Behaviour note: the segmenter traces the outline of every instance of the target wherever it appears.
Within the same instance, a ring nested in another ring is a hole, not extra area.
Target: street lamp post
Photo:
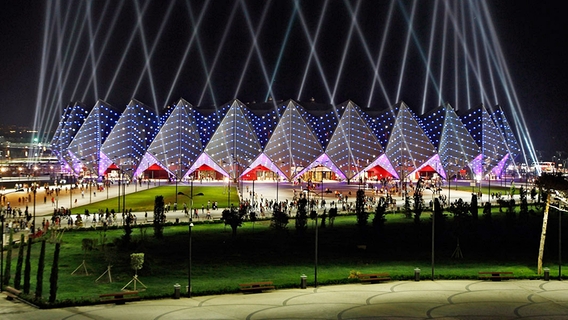
[[[3,210],[0,210],[0,219],[1,223],[0,238],[0,291],[4,290],[3,289],[3,280],[4,276],[3,271],[3,259],[4,239],[4,222],[5,216]]]
[[[192,176],[190,187],[191,198],[190,201],[190,210],[189,214],[190,218],[192,217],[193,213],[193,178]]]
[[[58,202],[59,195],[61,190],[59,185],[55,190],[56,194],[56,208],[58,208],[59,207]]]
[[[491,181],[492,175],[490,170],[489,174],[488,187],[488,202],[491,203]]]
[[[120,213],[121,209],[121,196],[120,198],[122,178],[123,174],[122,171],[119,171],[118,180],[118,198],[117,196],[118,202],[118,213]]]
[[[192,291],[191,284],[191,278],[192,258],[192,227],[194,226],[190,217],[189,219],[189,228],[188,226],[189,232],[189,252],[188,271],[188,287],[187,289],[188,293],[188,297],[191,298]]]
[[[191,288],[191,280],[192,258],[192,229],[194,225],[192,222],[193,208],[193,179],[191,179],[191,197],[182,192],[178,192],[177,195],[187,196],[190,200],[190,205],[191,210],[188,216],[189,218],[188,235],[189,233],[189,251],[188,272],[188,284],[187,289],[188,297],[191,298],[192,289]],[[202,195],[201,193],[197,195]]]
[[[451,197],[450,199],[451,193],[451,178],[452,178],[450,173],[446,174],[448,175],[447,179],[448,183],[448,203],[451,203]]]
[[[433,205],[433,211],[431,216],[432,218],[431,239],[431,275],[432,281],[434,281],[435,269],[435,225],[436,207],[436,203],[434,198]]]
[[[36,233],[35,232],[35,228],[36,212],[36,198],[37,186],[38,185],[34,184],[31,189],[33,194],[33,215],[32,230],[32,234]]]
[[[123,213],[124,213],[128,212],[126,210],[125,202],[126,188],[126,183],[123,183],[122,201],[123,201],[122,205]],[[123,172],[123,179],[124,177],[124,170]]]
[[[318,280],[317,276],[318,272],[318,252],[319,242],[318,244],[319,239],[318,230],[319,230],[318,225],[318,215],[316,211],[315,220],[315,257],[314,280],[314,287],[317,288],[318,284]],[[312,207],[310,202],[310,206],[313,211],[313,205]],[[310,191],[308,187],[308,196]]]
[[[559,217],[558,226],[558,256],[559,272],[558,279],[562,281],[562,213],[564,212],[568,212],[565,208],[561,208],[559,203],[558,205],[554,206],[555,205],[550,205],[551,208],[554,208],[558,210],[558,219]],[[568,204],[568,200],[559,194],[557,192],[557,196],[554,198],[563,204],[562,205],[566,206]]]
[[[178,180],[180,176],[181,178],[181,163],[180,165],[181,159],[178,159],[178,170],[175,170],[175,192],[176,196],[175,198],[175,202],[178,203]],[[179,173],[179,177],[178,175]]]
[[[228,199],[227,208],[230,209],[231,207],[230,199],[231,187],[230,188],[231,182],[231,177],[229,173],[228,180]]]

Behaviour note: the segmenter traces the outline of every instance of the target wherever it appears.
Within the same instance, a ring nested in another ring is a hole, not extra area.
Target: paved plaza
[[[511,280],[500,282],[468,280],[442,280],[440,281],[396,281],[378,284],[360,284],[338,285],[304,289],[284,289],[255,294],[234,294],[192,297],[192,298],[170,299],[130,302],[124,305],[105,304],[101,305],[40,310],[19,302],[12,302],[0,298],[0,318],[4,320],[19,319],[31,320],[36,319],[48,320],[55,319],[164,319],[338,319],[542,319],[566,319],[568,315],[568,283],[559,281],[523,280]]]

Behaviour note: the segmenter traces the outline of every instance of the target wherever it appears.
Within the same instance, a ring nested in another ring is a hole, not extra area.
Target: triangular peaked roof
[[[399,178],[400,180],[400,177],[396,170],[392,165],[386,154],[383,154],[380,156],[365,168],[366,169],[360,173],[362,173],[378,166],[382,167],[384,169],[393,176]],[[353,178],[357,179],[358,178],[360,174],[358,174]]]
[[[59,154],[61,158],[69,168],[74,167],[81,167],[81,165],[76,162],[74,162],[67,151],[69,146],[83,124],[88,114],[86,107],[82,103],[76,102],[73,106],[68,108],[67,116],[62,119],[62,123],[60,123],[60,133],[55,143],[56,147],[55,149]]]
[[[510,160],[514,162],[519,160],[517,159],[521,153],[521,149],[519,144],[507,119],[504,111],[500,106],[496,106],[496,110],[492,114],[491,116],[495,123],[498,129],[501,133],[505,141],[506,146],[510,155]]]
[[[101,150],[101,163],[100,168],[104,171],[113,163],[126,169],[133,170],[137,168],[156,134],[159,128],[159,121],[158,117],[149,107],[133,99],[128,105],[117,123],[103,144]]]
[[[282,165],[278,167],[283,171],[287,179],[291,180],[299,171],[298,169],[309,165],[319,156],[323,153],[323,149],[317,138],[310,127],[300,113],[296,105],[293,101],[289,101],[286,109],[265,148],[264,153],[275,163]]]
[[[328,168],[336,174],[342,179],[346,179],[345,175],[343,173],[334,163],[328,156],[327,154],[323,154],[319,157],[313,162],[308,166],[304,168],[291,179],[293,180],[302,175],[313,168],[321,166]]]
[[[464,116],[462,116],[462,121],[481,150],[481,157],[477,157],[471,164],[472,171],[477,175],[483,175],[490,171],[494,171],[498,164],[508,153],[507,147],[503,137],[484,106],[480,105],[477,109],[471,110]],[[499,171],[497,175],[502,174]]]
[[[377,138],[361,116],[361,114],[355,104],[349,101],[329,142],[326,149],[326,153],[342,173],[345,178],[350,180],[360,173],[364,168],[368,166],[369,162],[373,161],[383,154],[383,150]]]
[[[192,163],[197,160],[203,149],[197,126],[195,120],[193,106],[184,99],[180,99],[171,112],[169,117],[164,122],[155,138],[147,150],[160,164],[160,166],[164,168],[173,175],[181,177],[185,175]],[[143,171],[154,163],[150,163],[145,166],[140,165],[138,171]]]
[[[228,172],[231,178],[236,178],[249,164],[254,159],[262,152],[262,149],[253,127],[246,115],[245,107],[241,101],[234,99],[229,109],[205,148],[204,152],[227,172]]]
[[[120,113],[113,107],[109,104],[102,100],[98,100],[68,148],[69,155],[73,158],[76,163],[80,163],[90,171],[100,176],[105,172],[99,169],[100,152],[102,145],[108,136],[120,117]]]
[[[399,105],[399,110],[395,122],[385,153],[387,157],[396,168],[398,172],[410,173],[416,171],[429,161],[437,154],[434,147],[416,120],[413,114],[403,101]]]
[[[240,176],[246,176],[248,172],[249,172],[255,169],[256,167],[261,166],[266,168],[273,172],[275,172],[281,177],[286,177],[286,175],[274,164],[270,158],[269,158],[263,153],[258,156],[243,172]]]
[[[72,105],[67,105],[69,106],[65,107],[61,116],[60,120],[56,129],[53,137],[51,141],[51,150],[54,155],[61,159],[61,151],[60,140],[61,134],[72,109]]]
[[[480,152],[479,148],[451,106],[447,104],[443,107],[444,111],[444,121],[440,137],[440,143],[438,148],[438,152],[441,162],[445,164],[444,168],[446,172],[450,177],[456,174],[462,169],[473,161]]]
[[[199,157],[192,165],[189,170],[183,178],[185,178],[190,175],[203,165],[205,165],[224,175],[228,177],[229,175],[228,171],[226,171],[220,166],[212,159],[206,153],[202,153]]]

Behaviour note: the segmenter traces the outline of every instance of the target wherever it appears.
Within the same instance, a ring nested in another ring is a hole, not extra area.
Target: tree
[[[515,186],[514,181],[512,181],[510,187],[509,193],[510,193],[511,198],[513,197],[516,191],[516,187]]]
[[[13,229],[10,229],[8,246],[6,254],[6,261],[5,268],[4,277],[3,281],[4,285],[9,285],[10,280],[11,276],[11,263],[13,244]]]
[[[520,201],[521,199],[520,207],[519,216],[522,217],[526,218],[528,216],[529,212],[527,196],[527,191],[522,186],[519,191],[520,193]]]
[[[50,303],[54,303],[56,301],[56,297],[58,286],[57,287],[58,279],[58,264],[60,251],[60,247],[61,243],[57,242],[55,246],[55,248],[53,262],[51,270],[50,281],[50,292],[49,301]]]
[[[457,245],[456,249],[452,255],[452,257],[459,257],[459,258],[463,257],[459,244],[459,240],[464,227],[465,221],[468,217],[468,213],[470,213],[470,208],[469,204],[465,202],[460,198],[452,203],[448,209],[452,213],[454,217],[455,224],[455,228],[454,233],[457,241]]]
[[[232,230],[232,235],[233,239],[236,238],[237,232],[237,228],[241,226],[246,216],[247,208],[246,204],[241,204],[238,211],[232,205],[230,209],[225,209],[222,213],[221,219],[225,224],[230,226]]]
[[[281,230],[285,230],[287,227],[288,222],[289,224],[289,218],[287,214],[278,208],[274,210],[270,226],[272,229]]]
[[[446,215],[443,214],[443,211],[442,206],[438,197],[437,196],[434,200],[433,215],[435,220],[436,226],[435,231],[438,239],[439,237],[437,236],[443,235],[444,232],[446,227]]]
[[[531,198],[532,201],[534,202],[536,198],[537,194],[537,191],[535,187],[533,187],[530,192]]]
[[[249,215],[250,219],[251,223],[252,221],[253,227],[253,233],[254,231],[254,225],[257,220],[256,212],[254,211],[250,211]]]
[[[387,204],[384,198],[382,196],[379,200],[374,213],[374,217],[372,221],[373,228],[381,235],[384,227],[384,224],[386,220],[385,216],[386,212]]]
[[[414,214],[414,220],[415,224],[419,224],[421,215],[424,209],[423,201],[422,192],[416,191],[414,194],[414,206],[413,210]]]
[[[21,278],[23,263],[24,258],[25,238],[24,234],[21,234],[20,240],[20,244],[18,252],[18,256],[16,268],[16,272],[14,282],[14,286],[17,290],[21,289]]]
[[[307,228],[307,222],[308,218],[307,209],[307,199],[304,197],[300,198],[297,203],[297,208],[295,224],[296,231],[300,234],[304,234],[304,233]]]
[[[555,191],[561,191],[564,195],[568,189],[568,181],[563,177],[559,174],[550,174],[544,173],[534,182],[539,188],[539,190],[545,190],[547,195],[545,208],[543,216],[543,220],[537,265],[538,274],[542,274],[542,261],[543,259],[546,234],[551,197],[551,193]]]
[[[36,299],[40,299],[42,298],[43,286],[43,276],[45,264],[45,256],[46,242],[44,239],[42,242],[40,254],[38,264],[37,276],[36,281],[36,288],[35,295]]]
[[[448,211],[453,214],[455,220],[463,219],[463,218],[467,217],[469,212],[470,212],[470,208],[469,204],[463,201],[464,200],[460,198],[449,205]]]
[[[356,205],[355,209],[357,218],[357,226],[362,229],[367,225],[368,221],[369,214],[365,209],[365,194],[364,190],[360,189],[358,189],[356,195]]]
[[[336,207],[330,208],[328,215],[329,223],[330,227],[333,227],[334,221],[338,214],[337,208]]]
[[[485,203],[483,210],[483,217],[487,222],[491,222],[492,220],[492,206],[490,202],[489,201]]]
[[[128,248],[129,245],[131,240],[132,229],[133,217],[131,213],[127,213],[125,214],[124,225],[124,234],[122,239],[124,248]]]
[[[30,288],[31,268],[31,255],[32,241],[31,237],[28,241],[27,246],[25,261],[24,274],[24,285],[23,289],[25,294],[29,294],[30,292]]]
[[[326,220],[328,216],[327,214],[327,210],[325,208],[321,216],[321,222],[320,227],[322,228],[326,228]]]
[[[478,220],[478,202],[477,195],[474,193],[472,196],[470,208],[471,215],[474,220]]]
[[[160,195],[155,197],[154,212],[154,219],[153,223],[154,229],[154,237],[159,239],[163,238],[163,231],[165,220],[164,205],[164,201],[163,196]]]
[[[403,213],[404,211],[405,217],[410,219],[412,216],[412,214],[410,202],[410,199],[407,194],[404,198]]]

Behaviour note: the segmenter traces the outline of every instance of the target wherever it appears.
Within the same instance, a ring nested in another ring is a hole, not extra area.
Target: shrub
[[[29,294],[30,292],[30,288],[31,268],[31,263],[30,258],[31,260],[31,253],[32,241],[31,237],[28,241],[25,260],[24,275],[24,286],[23,290],[25,294]]]
[[[11,261],[13,245],[13,231],[11,228],[9,236],[9,241],[6,256],[6,262],[4,275],[4,279],[2,279],[4,285],[9,285],[10,280],[11,276]]]
[[[43,286],[43,276],[45,264],[45,257],[46,241],[44,240],[43,239],[39,258],[38,265],[37,275],[36,282],[36,288],[35,295],[36,299],[40,299],[42,298]]]
[[[60,249],[60,244],[61,246],[60,242],[56,243],[55,248],[53,262],[51,270],[50,281],[50,291],[49,302],[53,304],[56,300],[58,276],[58,264]]]
[[[19,290],[21,287],[21,276],[24,257],[25,238],[24,234],[21,234],[18,256],[16,268],[16,272],[14,282],[14,287]]]
[[[163,238],[163,232],[165,216],[164,213],[164,201],[163,196],[156,196],[155,198],[154,209],[154,219],[153,223],[154,227],[154,237],[159,239]]]

